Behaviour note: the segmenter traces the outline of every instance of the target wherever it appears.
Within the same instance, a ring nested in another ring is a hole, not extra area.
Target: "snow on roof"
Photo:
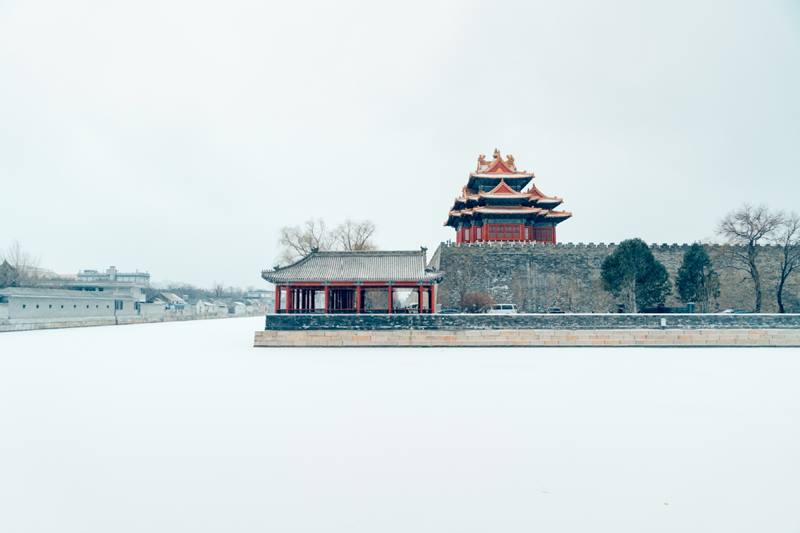
[[[314,252],[291,265],[271,271],[263,271],[262,278],[273,283],[281,283],[302,281],[317,282],[356,281],[438,281],[443,273],[428,271],[425,264],[425,251],[419,251],[369,251],[347,252]]]

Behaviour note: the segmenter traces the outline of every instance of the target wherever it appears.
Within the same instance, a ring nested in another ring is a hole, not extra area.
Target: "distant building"
[[[47,288],[10,287],[0,290],[0,318],[9,321],[35,322],[116,317],[133,317],[139,315],[138,302],[129,296],[106,293],[88,292]]]
[[[245,298],[248,299],[258,300],[260,299],[264,300],[271,299],[273,295],[271,291],[264,289],[256,289],[245,292]]]
[[[153,301],[163,302],[167,310],[177,313],[182,313],[191,307],[185,300],[176,294],[171,292],[161,292]]]
[[[10,264],[5,260],[0,264],[0,288],[16,286],[18,278],[18,274],[16,269]]]
[[[201,317],[218,317],[227,316],[229,313],[228,305],[224,302],[216,301],[199,300],[195,305],[195,314]]]
[[[116,267],[111,266],[104,272],[99,272],[95,270],[81,270],[74,279],[50,279],[42,281],[37,284],[39,287],[103,293],[123,297],[129,297],[139,302],[146,302],[145,289],[149,286],[150,274],[146,272],[122,273],[118,272]]]
[[[77,275],[78,281],[85,282],[106,282],[129,283],[148,288],[150,280],[150,274],[146,272],[119,272],[115,266],[111,266],[104,272],[100,272],[96,270],[82,270]]]
[[[65,279],[49,280],[37,283],[39,287],[53,289],[62,289],[86,292],[101,293],[108,295],[131,298],[139,302],[146,302],[145,287],[127,282],[105,281],[85,281]]]

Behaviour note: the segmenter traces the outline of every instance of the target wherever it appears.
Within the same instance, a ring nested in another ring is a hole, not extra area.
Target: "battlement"
[[[485,248],[518,249],[524,250],[533,248],[540,249],[609,249],[613,250],[619,244],[612,242],[608,243],[602,242],[576,242],[545,243],[512,241],[506,242],[492,242],[458,243],[451,241],[440,242],[440,247],[449,248]],[[649,247],[653,250],[677,250],[685,252],[691,247],[693,243],[650,243]],[[722,250],[739,246],[720,243],[700,243],[708,250]],[[772,244],[762,244],[757,246],[762,249],[779,249],[780,245]]]

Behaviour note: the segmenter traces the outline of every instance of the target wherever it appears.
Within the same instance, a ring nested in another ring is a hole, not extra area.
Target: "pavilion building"
[[[329,251],[314,251],[293,264],[262,272],[262,277],[275,285],[275,313],[435,313],[436,287],[443,276],[442,272],[432,270],[426,267],[426,251],[423,247],[420,251],[363,251],[351,252]]]
[[[505,160],[497,149],[489,162],[483,155],[479,156],[477,169],[469,175],[468,181],[455,201],[444,224],[456,229],[456,244],[503,241],[515,241],[556,244],[556,225],[571,217],[571,212],[555,210],[563,201],[560,197],[546,196],[532,182],[535,176],[532,172],[517,171],[513,156],[509,154]]]

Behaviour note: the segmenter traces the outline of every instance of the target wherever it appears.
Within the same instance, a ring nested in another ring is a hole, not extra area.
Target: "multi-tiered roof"
[[[545,195],[532,182],[535,175],[531,172],[517,170],[513,156],[509,154],[505,159],[495,150],[492,161],[487,161],[484,155],[479,156],[477,169],[469,175],[468,182],[454,202],[445,225],[454,227],[457,232],[457,242],[482,242],[498,240],[509,240],[555,242],[555,225],[572,216],[570,212],[555,210],[562,202],[562,198]]]

